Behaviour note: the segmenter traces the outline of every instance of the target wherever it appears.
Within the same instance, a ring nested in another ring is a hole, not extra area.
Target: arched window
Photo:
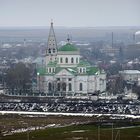
[[[60,83],[57,83],[57,91],[60,91]]]
[[[79,88],[80,91],[84,90],[83,89],[83,85],[84,84],[80,83]]]
[[[55,53],[55,47],[53,50],[53,53]]]
[[[81,67],[79,71],[80,71],[81,74],[82,72],[82,68]]]
[[[68,58],[66,58],[65,61],[65,63],[68,63]]]
[[[61,56],[60,61],[60,63],[63,63],[63,58]]]
[[[76,58],[76,63],[78,63],[78,58]]]
[[[49,68],[49,73],[51,73],[51,68]]]
[[[86,68],[83,68],[83,73],[86,73]]]
[[[66,83],[62,83],[62,87],[63,91],[66,91]]]
[[[48,90],[51,91],[52,89],[52,85],[49,81],[48,86]]]
[[[53,68],[53,73],[55,73],[55,68]]]
[[[74,63],[74,60],[72,56],[71,61],[71,63]]]
[[[51,49],[49,48],[48,52],[51,53]]]
[[[73,84],[69,83],[69,91],[72,91],[72,85]]]

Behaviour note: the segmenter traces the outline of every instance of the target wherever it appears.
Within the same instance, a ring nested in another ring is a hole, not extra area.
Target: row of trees
[[[29,67],[25,66],[25,64],[21,63],[19,63],[17,64],[11,68],[6,71],[5,79],[6,87],[6,89],[7,87],[9,91],[13,93],[16,92],[20,93],[23,92],[29,92],[27,91],[31,90],[32,82],[32,75],[33,71],[31,67],[27,66]]]

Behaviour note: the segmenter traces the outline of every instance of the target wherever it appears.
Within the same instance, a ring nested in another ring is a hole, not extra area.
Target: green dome
[[[69,43],[67,43],[67,44],[63,46],[60,48],[59,47],[59,51],[78,51],[78,49],[73,45]]]

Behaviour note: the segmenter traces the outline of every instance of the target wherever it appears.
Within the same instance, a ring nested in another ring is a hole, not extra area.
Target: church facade
[[[74,45],[70,43],[69,38],[67,43],[63,46],[59,48],[58,49],[55,34],[53,27],[53,23],[51,23],[51,24],[47,45],[45,61],[45,65],[42,66],[37,69],[37,86],[39,91],[47,95],[45,96],[87,96],[88,94],[92,94],[98,91],[103,92],[106,90],[106,73],[102,70],[96,67],[91,66],[87,61],[83,59],[80,55],[79,49],[74,46]]]

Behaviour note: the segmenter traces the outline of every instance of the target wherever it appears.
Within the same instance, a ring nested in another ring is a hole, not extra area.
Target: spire
[[[69,33],[67,39],[67,40],[69,44],[70,40]]]
[[[57,44],[55,34],[53,27],[53,22],[51,19],[51,24],[49,33],[47,45],[46,54],[46,66],[50,61],[53,62],[57,60]]]
[[[57,44],[55,34],[53,27],[53,21],[51,19],[51,25],[48,38],[48,41],[47,46],[49,50],[49,48],[52,49],[52,48],[55,49],[53,48],[57,49]]]
[[[51,19],[51,27],[53,27],[53,19]]]

